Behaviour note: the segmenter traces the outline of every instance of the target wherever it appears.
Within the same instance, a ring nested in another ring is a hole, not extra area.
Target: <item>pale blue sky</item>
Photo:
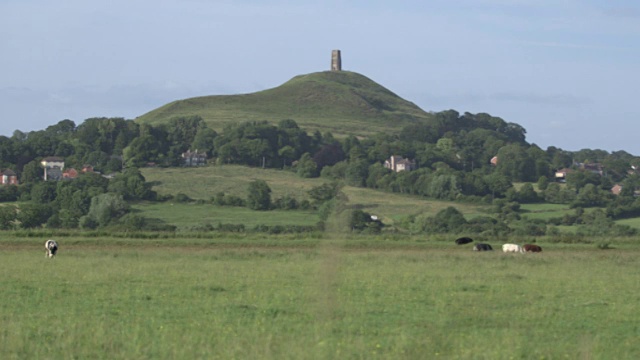
[[[72,0],[0,0],[0,135],[11,135],[14,130],[40,130],[67,118],[79,124],[87,118],[100,116],[133,118],[173,100],[195,96],[249,93],[278,86],[296,75],[328,70],[331,49],[341,49],[344,69],[361,73],[428,111],[486,112],[527,128],[527,140],[544,148],[554,146],[572,151],[587,148],[611,151],[624,150],[640,156],[640,112],[636,90],[640,81],[640,2],[626,0],[472,0],[316,1],[312,2],[290,1],[121,0],[99,1]]]

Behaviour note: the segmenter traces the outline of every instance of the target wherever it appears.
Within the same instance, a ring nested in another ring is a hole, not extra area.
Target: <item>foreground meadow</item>
[[[640,299],[640,250],[629,244],[622,249],[599,250],[592,245],[543,245],[545,252],[537,254],[478,253],[446,243],[389,243],[359,239],[320,239],[298,240],[290,238],[198,240],[170,239],[164,240],[61,239],[61,251],[55,260],[45,260],[41,240],[21,239],[0,242],[0,294],[0,358],[5,359],[73,358],[182,359],[210,358],[311,359],[405,358],[522,359],[640,359],[640,316],[636,307]]]

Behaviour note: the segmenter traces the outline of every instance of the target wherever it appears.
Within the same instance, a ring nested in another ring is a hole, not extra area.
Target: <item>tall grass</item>
[[[380,247],[348,246],[350,242],[365,239],[334,238],[318,241],[313,247],[265,248],[258,239],[252,245],[215,247],[194,241],[190,247],[166,242],[143,245],[114,245],[110,238],[88,246],[81,241],[69,245],[62,241],[60,253],[54,261],[45,260],[42,245],[33,241],[3,247],[0,258],[2,300],[0,304],[0,353],[3,359],[72,358],[262,358],[271,359],[364,358],[438,358],[489,359],[592,358],[632,359],[640,356],[638,341],[637,283],[640,273],[636,260],[640,252],[637,247],[599,251],[594,246],[556,247],[547,243],[542,254],[473,253],[470,248],[438,243],[411,247],[389,245]]]

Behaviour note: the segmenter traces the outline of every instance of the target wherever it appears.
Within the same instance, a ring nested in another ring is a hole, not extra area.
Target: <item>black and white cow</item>
[[[476,243],[473,248],[473,251],[491,251],[493,250],[491,246],[491,245],[484,243]]]
[[[46,241],[45,245],[46,253],[46,257],[52,258],[55,256],[58,249],[58,245],[56,241],[51,239]]]

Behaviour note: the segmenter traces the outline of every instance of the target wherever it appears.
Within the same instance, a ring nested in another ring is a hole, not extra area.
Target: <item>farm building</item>
[[[7,169],[1,172],[0,173],[0,184],[5,185],[18,185],[18,181],[17,176],[15,172],[9,169]]]
[[[384,167],[391,170],[395,172],[406,171],[410,171],[416,169],[416,165],[415,161],[404,158],[397,156],[393,155],[387,160],[385,160]]]

